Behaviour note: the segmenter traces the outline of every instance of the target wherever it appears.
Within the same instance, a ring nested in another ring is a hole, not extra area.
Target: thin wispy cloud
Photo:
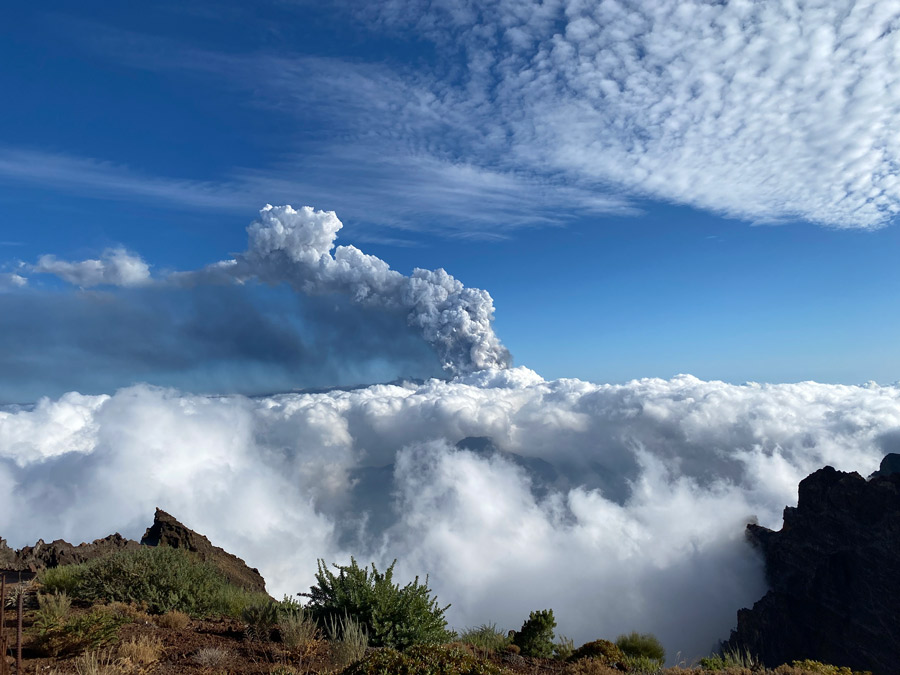
[[[127,166],[106,160],[53,153],[30,149],[8,147],[0,147],[0,178],[7,182],[34,184],[70,193],[87,194],[94,197],[152,201],[161,201],[170,206],[209,209],[245,209],[251,201],[249,195],[242,194],[239,187],[228,184],[147,175],[136,171]]]

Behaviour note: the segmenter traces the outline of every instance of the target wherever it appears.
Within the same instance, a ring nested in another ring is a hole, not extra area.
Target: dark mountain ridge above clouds
[[[764,554],[769,592],[751,608],[738,611],[738,624],[725,647],[750,651],[769,666],[806,658],[881,674],[894,673],[900,660],[900,625],[896,622],[900,604],[900,455],[891,453],[883,461],[880,469],[867,480],[855,472],[840,472],[827,465],[800,482],[798,507],[785,507],[783,528],[777,532],[755,524],[747,525],[747,536]]]

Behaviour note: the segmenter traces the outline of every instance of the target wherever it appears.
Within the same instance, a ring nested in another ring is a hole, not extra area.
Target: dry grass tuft
[[[74,660],[74,664],[77,675],[121,675],[122,671],[118,664],[114,662],[110,652],[98,651],[85,652]]]
[[[193,661],[202,667],[213,669],[221,668],[231,657],[231,653],[225,649],[214,647],[206,647],[197,651],[193,656]]]
[[[138,667],[145,667],[153,664],[160,660],[164,653],[162,642],[158,637],[145,635],[142,635],[137,638],[133,638],[127,642],[120,644],[118,648],[118,655],[121,660],[126,663]]]
[[[161,615],[157,616],[155,620],[157,625],[162,628],[177,630],[181,630],[187,627],[191,620],[188,614],[175,610]]]
[[[103,611],[109,614],[126,620],[133,623],[146,624],[150,623],[152,618],[145,610],[132,603],[127,603],[114,601],[100,607]]]

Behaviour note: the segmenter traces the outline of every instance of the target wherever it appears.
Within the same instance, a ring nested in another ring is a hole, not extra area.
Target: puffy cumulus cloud
[[[140,257],[133,255],[121,248],[106,249],[100,259],[91,259],[75,262],[59,260],[54,255],[45,255],[40,257],[31,270],[37,273],[43,273],[55,275],[69,283],[84,288],[103,285],[128,287],[144,285],[151,281],[149,266]]]
[[[900,142],[893,130],[900,107],[900,9],[891,1],[736,2],[712,3],[699,0],[656,0],[638,3],[573,0],[523,1],[395,0],[375,5],[344,1],[370,25],[429,36],[445,57],[462,50],[468,64],[460,85],[437,72],[430,87],[435,96],[428,112],[444,120],[464,119],[470,131],[454,133],[460,143],[477,135],[475,155],[481,162],[547,173],[561,172],[576,180],[696,206],[747,219],[767,221],[800,218],[837,227],[877,227],[888,223],[900,210]]]
[[[559,619],[559,631],[581,641],[634,629],[658,633],[671,653],[690,657],[704,653],[734,625],[736,609],[750,604],[765,591],[761,564],[743,538],[744,525],[753,518],[778,528],[783,507],[796,502],[798,480],[825,464],[869,474],[896,440],[900,426],[900,387],[838,386],[811,383],[738,386],[684,376],[603,386],[577,380],[546,381],[525,368],[481,372],[453,380],[261,397],[203,397],[140,385],[105,396],[68,396],[0,411],[0,532],[13,544],[24,545],[38,536],[88,540],[115,530],[137,537],[158,505],[261,569],[273,593],[304,591],[313,581],[316,557],[344,561],[351,555],[385,564],[397,556],[403,577],[426,573],[457,628],[491,621],[516,629],[531,610],[552,606]]]
[[[409,277],[390,269],[388,263],[353,246],[335,246],[334,242],[342,224],[333,211],[316,211],[310,206],[299,208],[267,205],[248,229],[249,243],[247,251],[232,261],[224,261],[201,271],[198,275],[180,275],[180,279],[187,283],[193,278],[223,275],[240,279],[253,277],[272,284],[287,283],[300,292],[309,295],[340,294],[363,306],[382,310],[407,312],[408,323],[419,330],[426,342],[434,348],[444,368],[454,374],[508,366],[512,358],[492,329],[494,310],[492,298],[486,290],[469,288],[442,269],[434,270],[415,269]]]

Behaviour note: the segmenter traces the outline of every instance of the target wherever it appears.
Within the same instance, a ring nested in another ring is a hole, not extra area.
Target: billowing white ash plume
[[[445,370],[455,375],[486,369],[503,369],[509,366],[511,357],[492,329],[494,309],[491,295],[483,289],[468,288],[443,269],[427,270],[416,268],[410,276],[401,275],[378,257],[366,254],[354,246],[335,246],[336,235],[343,225],[334,212],[315,210],[308,205],[296,210],[289,205],[275,206],[267,205],[248,229],[249,249],[234,261],[219,263],[211,269],[241,278],[255,277],[270,284],[287,283],[308,296],[334,293],[347,294],[356,303],[375,308],[407,311],[409,324],[420,330],[423,337],[435,350]]]

